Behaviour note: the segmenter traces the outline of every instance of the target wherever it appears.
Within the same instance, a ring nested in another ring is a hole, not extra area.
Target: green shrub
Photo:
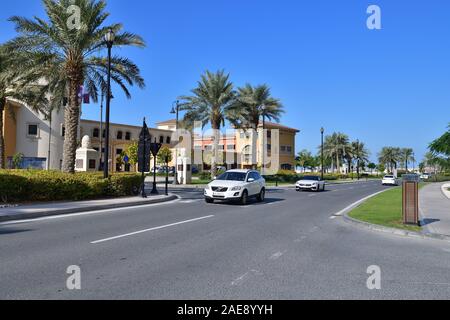
[[[140,175],[135,174],[116,174],[105,180],[101,173],[87,173],[67,174],[57,171],[15,170],[0,170],[0,201],[5,202],[51,201],[71,201],[95,199],[109,197],[116,197],[134,195],[139,188],[141,183]]]

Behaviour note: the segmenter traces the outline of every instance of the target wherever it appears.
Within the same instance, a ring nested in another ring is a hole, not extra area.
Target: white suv
[[[246,205],[250,197],[255,197],[259,202],[263,202],[265,198],[266,187],[264,178],[262,178],[258,171],[250,170],[230,170],[221,175],[207,186],[204,191],[205,201],[208,203],[212,203],[216,200],[227,201],[240,201],[241,204]]]

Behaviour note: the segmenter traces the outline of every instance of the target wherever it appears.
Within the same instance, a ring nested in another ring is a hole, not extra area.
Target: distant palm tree
[[[397,169],[397,165],[400,160],[401,162],[401,152],[400,148],[390,147],[384,147],[380,152],[378,156],[379,160],[379,162],[387,166],[388,169],[391,174],[395,168],[396,169]]]
[[[347,147],[349,143],[349,139],[347,135],[342,133],[334,133],[330,136],[327,136],[324,143],[324,156],[336,160],[335,164],[336,166],[336,172],[339,173],[340,171],[341,163],[344,156],[346,145]]]
[[[236,98],[234,102],[228,110],[229,120],[236,128],[240,128],[245,130],[250,129],[257,131],[262,119],[262,128],[265,129],[266,120],[279,122],[281,116],[284,112],[283,106],[279,100],[271,96],[270,89],[267,85],[261,85],[254,87],[248,83],[247,85],[238,89]]]
[[[108,60],[100,54],[105,47],[104,37],[110,29],[116,34],[113,46],[130,46],[145,47],[144,41],[140,36],[126,32],[122,32],[122,24],[103,25],[109,14],[105,12],[106,0],[42,0],[48,17],[48,21],[39,18],[31,19],[15,16],[9,19],[15,24],[19,36],[8,42],[6,46],[10,55],[18,55],[24,59],[15,60],[14,68],[23,73],[28,73],[27,83],[33,83],[46,80],[41,92],[52,92],[54,101],[61,106],[66,98],[68,103],[65,109],[65,133],[63,167],[63,171],[73,173],[75,168],[75,161],[81,101],[79,95],[82,85],[86,88],[94,102],[98,102],[98,94],[99,90],[106,92],[106,83],[105,79],[108,67]],[[136,84],[141,88],[145,86],[144,81],[137,66],[129,60],[115,55],[112,59],[111,73],[112,80],[125,92],[126,96],[130,99],[130,93],[127,87]],[[80,10],[80,16],[81,25],[77,28],[69,28],[67,21],[72,15],[66,9],[75,4]]]
[[[191,91],[192,96],[182,96],[179,98],[182,102],[179,109],[187,111],[185,115],[184,120],[187,126],[191,127],[193,123],[197,121],[201,122],[203,127],[210,125],[214,133],[214,139],[212,147],[211,168],[211,177],[214,178],[217,173],[217,167],[219,136],[219,130],[225,125],[225,121],[228,117],[230,108],[234,101],[235,95],[232,82],[229,81],[229,74],[227,74],[222,70],[215,73],[207,71],[202,75],[197,87]]]
[[[411,160],[411,162],[415,161],[414,154],[414,150],[411,148],[402,148],[400,154],[402,160],[405,166],[405,170],[408,171],[408,165]]]
[[[352,148],[355,160],[357,161],[357,171],[358,179],[360,176],[360,170],[364,165],[364,164],[368,163],[370,154],[369,150],[366,148],[364,143],[359,141],[355,141],[353,142],[352,143]]]

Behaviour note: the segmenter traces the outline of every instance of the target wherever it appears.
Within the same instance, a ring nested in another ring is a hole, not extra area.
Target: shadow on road
[[[0,236],[3,235],[8,235],[12,234],[23,233],[32,231],[34,230],[28,229],[14,229],[8,228],[2,229],[2,227],[0,227]]]
[[[425,218],[427,219],[423,219],[421,222],[421,226],[426,226],[434,223],[442,221],[439,219],[433,219]]]

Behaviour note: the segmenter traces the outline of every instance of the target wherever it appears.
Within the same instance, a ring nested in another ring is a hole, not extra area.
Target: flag
[[[86,104],[90,104],[90,95],[87,93],[83,95],[83,103]]]

